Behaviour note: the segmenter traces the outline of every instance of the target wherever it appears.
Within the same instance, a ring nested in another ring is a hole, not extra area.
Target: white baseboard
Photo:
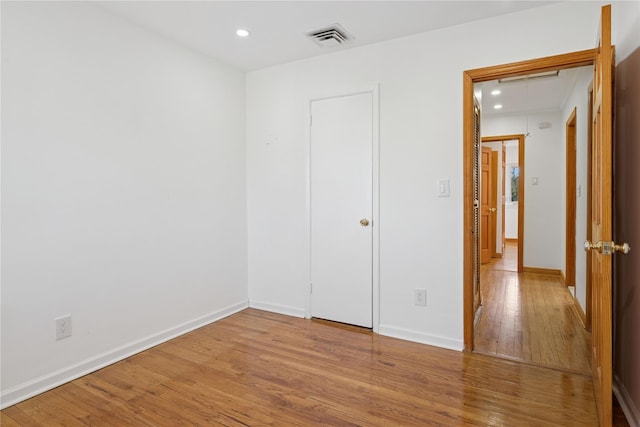
[[[270,312],[301,318],[305,318],[305,310],[294,307],[287,306],[281,305],[258,301],[250,300],[249,303],[249,307]]]
[[[628,393],[623,383],[617,375],[614,376],[613,391],[624,412],[625,416],[631,427],[640,427],[640,410],[633,401],[631,397]]]
[[[402,328],[386,325],[380,325],[379,330],[379,334],[405,340],[434,346],[459,351],[463,351],[463,341],[435,335],[427,334],[418,331]]]
[[[248,307],[248,301],[243,301],[192,320],[112,350],[103,353],[70,366],[23,383],[3,391],[0,395],[0,410],[8,407],[34,396],[81,377],[95,371],[167,341],[240,311]]]

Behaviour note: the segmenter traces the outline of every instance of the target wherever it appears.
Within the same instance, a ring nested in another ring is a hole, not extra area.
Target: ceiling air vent
[[[332,26],[307,33],[307,36],[313,40],[317,44],[322,47],[332,47],[341,45],[353,39],[351,35],[347,33],[345,29],[337,23]]]

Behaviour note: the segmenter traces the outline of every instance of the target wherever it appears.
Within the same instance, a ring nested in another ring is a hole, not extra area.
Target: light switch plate
[[[438,187],[438,197],[450,197],[450,183],[448,179],[441,179],[437,181]]]

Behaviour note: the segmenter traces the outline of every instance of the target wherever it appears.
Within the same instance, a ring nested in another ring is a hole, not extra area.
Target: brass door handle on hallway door
[[[631,249],[630,244],[626,243],[619,245],[614,242],[607,242],[601,241],[594,243],[589,242],[591,241],[584,241],[584,247],[585,251],[589,251],[595,249],[600,253],[606,255],[610,255],[616,252],[620,252],[623,254],[628,254]]]
[[[369,220],[365,218],[364,218],[360,220],[360,224],[365,227],[369,225]]]
[[[498,210],[496,208],[490,208],[490,212],[494,213]]]

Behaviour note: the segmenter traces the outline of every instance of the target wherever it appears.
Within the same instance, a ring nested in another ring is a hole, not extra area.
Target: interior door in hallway
[[[492,150],[491,155],[491,166],[490,201],[491,205],[490,210],[489,245],[492,258],[498,257],[497,248],[498,245],[497,240],[498,218],[497,211],[498,199],[499,195],[498,190],[498,169],[499,159],[497,150]]]
[[[311,207],[311,316],[366,327],[372,327],[373,227],[372,215],[373,211],[373,93],[361,93],[352,95],[311,101],[311,151],[310,155]]]
[[[491,182],[491,156],[492,150],[488,147],[482,147],[481,154],[480,198],[480,258],[482,264],[489,262],[492,256],[490,241],[490,231],[491,209],[492,205],[490,188]],[[495,241],[495,233],[493,238]]]

